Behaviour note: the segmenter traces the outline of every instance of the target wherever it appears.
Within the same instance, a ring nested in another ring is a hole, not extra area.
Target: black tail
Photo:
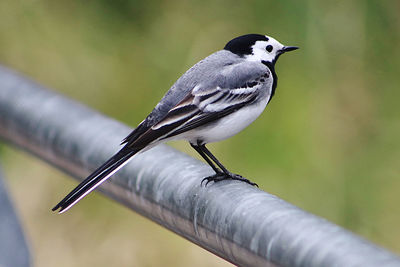
[[[125,148],[123,148],[106,162],[97,169],[83,181],[61,201],[52,209],[54,211],[60,208],[59,213],[62,213],[66,211],[78,202],[84,197],[106,180],[111,176],[129,160],[132,156],[136,154],[140,150],[128,150]]]

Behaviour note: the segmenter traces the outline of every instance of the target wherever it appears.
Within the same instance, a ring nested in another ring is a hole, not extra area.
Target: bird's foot
[[[230,173],[219,172],[214,175],[210,176],[207,177],[202,180],[201,185],[206,181],[205,187],[206,186],[207,186],[210,181],[216,182],[214,183],[224,180],[229,180],[227,179],[242,181],[247,183],[253,186],[259,186],[255,183],[254,183],[238,174]]]
[[[211,176],[206,177],[202,180],[201,185],[203,185],[203,181],[204,182],[206,181],[205,187],[206,186],[207,186],[209,182],[213,181],[214,182],[218,182],[224,180],[229,179],[231,178],[227,177],[225,173],[221,172],[217,172],[217,173]]]
[[[258,186],[256,183],[252,182],[246,178],[241,176],[241,175],[230,173],[229,174],[230,179],[235,180],[237,180],[245,182],[253,186],[259,187]]]

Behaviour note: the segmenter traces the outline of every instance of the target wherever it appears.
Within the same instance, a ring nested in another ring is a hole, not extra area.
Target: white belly
[[[225,117],[220,119],[215,123],[210,123],[210,125],[195,129],[187,132],[180,135],[177,139],[185,139],[194,144],[199,140],[203,141],[204,143],[208,143],[215,142],[226,139],[238,133],[248,126],[262,113],[266,106],[268,102],[269,98],[265,98],[265,100],[261,101],[257,104],[252,105],[248,107],[244,107],[237,111]]]

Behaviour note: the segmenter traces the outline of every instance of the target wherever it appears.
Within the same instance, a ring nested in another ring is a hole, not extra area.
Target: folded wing
[[[164,118],[147,130],[134,141],[129,144],[132,148],[142,148],[153,142],[160,141],[168,138],[173,137],[188,131],[215,121],[232,113],[249,104],[257,99],[259,95],[260,87],[260,83],[252,82],[250,86],[239,88],[229,89],[217,87],[208,89],[207,91],[194,89],[180,102],[169,111]]]

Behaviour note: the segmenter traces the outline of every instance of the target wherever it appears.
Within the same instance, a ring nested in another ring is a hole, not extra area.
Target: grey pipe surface
[[[138,155],[109,181],[99,188],[103,193],[148,218],[236,265],[247,266],[400,266],[400,259],[395,255],[323,219],[306,212],[274,196],[242,182],[225,181],[203,187],[200,183],[203,177],[213,174],[213,170],[203,163],[164,145],[160,145],[150,150]],[[82,179],[119,149],[119,143],[130,131],[129,127],[102,115],[72,100],[45,89],[39,85],[5,68],[0,67],[0,136],[5,140],[24,149],[77,178]],[[64,192],[59,192],[60,198],[72,188],[66,188]],[[49,213],[52,203],[42,203],[49,206]]]
[[[26,238],[25,238],[22,226],[16,210],[15,209],[11,198],[10,198],[1,168],[0,169],[0,238],[0,266],[3,267],[10,266],[27,267],[32,266],[30,251]]]

